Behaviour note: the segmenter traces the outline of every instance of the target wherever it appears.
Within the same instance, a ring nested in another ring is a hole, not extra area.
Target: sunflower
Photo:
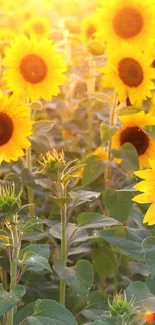
[[[122,116],[119,117],[121,122],[122,122],[122,128],[118,131],[115,134],[112,138],[112,148],[120,148],[123,144],[128,143],[132,144],[135,148],[138,154],[139,158],[140,166],[141,168],[146,167],[148,167],[149,163],[149,159],[153,157],[155,154],[155,140],[154,140],[148,135],[143,131],[143,127],[149,125],[155,124],[155,118],[150,114],[145,114],[144,111],[140,111],[139,113]]]
[[[98,18],[100,22],[100,29],[98,35],[100,37],[110,45],[114,46],[118,46],[118,43],[122,40],[135,44],[139,47],[145,49],[146,46],[153,46],[154,41],[155,37],[154,33],[155,23],[155,11],[154,0],[148,0],[150,1],[142,0],[110,0],[105,2],[101,9],[98,10]]]
[[[128,96],[130,103],[134,105],[141,102],[148,97],[151,97],[151,89],[155,89],[155,85],[152,80],[155,78],[155,69],[150,66],[152,62],[152,56],[149,56],[148,53],[141,52],[141,51],[138,47],[129,45],[129,44],[123,42],[115,51],[111,50],[108,53],[108,64],[106,67],[100,68],[100,71],[105,73],[104,74],[101,81],[103,87],[111,87],[116,89],[120,101],[124,100]]]
[[[19,105],[15,97],[13,96],[9,98],[8,96],[1,93],[0,96],[0,164],[3,160],[9,162],[12,160],[17,162],[18,158],[24,155],[23,149],[29,148],[31,144],[27,137],[32,134],[32,123],[30,119],[30,111],[26,105]]]
[[[151,203],[151,205],[148,210],[144,218],[143,223],[148,223],[148,225],[154,225],[155,223],[155,160],[149,160],[150,166],[151,168],[143,170],[144,171],[137,171],[136,170],[135,175],[142,179],[144,180],[142,181],[141,181],[137,184],[134,187],[134,188],[143,193],[134,197],[132,200],[138,203],[144,204]]]
[[[29,20],[29,21],[24,24],[22,29],[25,34],[29,36],[34,33],[37,38],[45,38],[50,36],[51,28],[49,21],[44,17],[36,17]]]
[[[4,71],[4,80],[6,80],[9,90],[14,91],[16,95],[22,95],[32,100],[37,100],[40,98],[47,100],[51,100],[53,94],[55,96],[60,92],[59,87],[61,85],[65,82],[66,78],[63,73],[67,70],[61,54],[55,52],[56,48],[51,42],[52,41],[46,39],[38,40],[33,36],[30,40],[24,34],[14,41],[11,47],[6,50],[6,56],[3,62],[4,66],[8,68]]]

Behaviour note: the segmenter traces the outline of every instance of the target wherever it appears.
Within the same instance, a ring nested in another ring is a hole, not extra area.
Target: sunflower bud
[[[14,183],[13,185],[1,186],[0,187],[0,215],[3,216],[7,217],[15,215],[19,210],[21,207],[21,201],[20,196],[21,198],[21,192],[17,195],[16,196],[15,190]]]
[[[119,294],[115,296],[112,303],[109,302],[109,305],[110,311],[112,315],[116,315],[131,314],[131,313],[133,309],[133,298],[129,301],[127,301],[127,300],[125,292],[123,295],[119,295]]]
[[[43,166],[42,171],[41,169],[40,173],[50,178],[54,181],[57,181],[61,179],[61,176],[63,169],[65,166],[64,154],[63,151],[59,154],[54,148],[51,152],[47,152],[45,156],[42,156],[42,162],[39,163]]]

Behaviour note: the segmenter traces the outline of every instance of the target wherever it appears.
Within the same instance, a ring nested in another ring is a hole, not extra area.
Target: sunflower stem
[[[67,258],[67,240],[66,236],[67,220],[67,205],[66,203],[62,205],[60,211],[61,209],[61,260],[62,260],[64,264],[64,268],[66,266]],[[62,305],[66,305],[65,304],[66,288],[66,284],[64,280],[62,278],[60,281],[60,302]],[[66,195],[66,191],[64,188],[63,193],[64,198]]]
[[[28,197],[29,211],[31,217],[34,217],[35,216],[34,203],[34,193],[32,188],[31,190],[31,188],[27,186]],[[27,149],[26,153],[26,157],[27,167],[31,172],[32,168],[32,161],[31,152],[31,148]]]
[[[117,104],[117,98],[118,100],[117,95],[115,90],[114,95],[113,104],[111,109],[110,118],[110,122],[109,124],[111,128],[114,124],[115,118],[115,112]],[[110,176],[111,172],[111,166],[110,163],[105,173],[105,186],[106,188],[109,187]],[[110,161],[112,160],[111,149],[112,144],[112,140],[110,138],[108,145],[108,160]]]
[[[10,286],[10,292],[16,287],[17,281],[17,260],[19,255],[20,247],[21,246],[20,243],[18,231],[18,226],[17,228],[18,222],[18,217],[16,214],[13,219],[13,220],[12,224],[9,224],[8,227],[10,231],[11,235],[12,243],[12,253],[10,259],[10,275],[11,279]],[[7,316],[6,325],[12,325],[15,323],[13,322],[14,316],[14,308],[12,308],[7,314]]]

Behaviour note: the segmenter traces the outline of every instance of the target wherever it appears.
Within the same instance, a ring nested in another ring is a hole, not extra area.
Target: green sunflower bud
[[[1,186],[0,187],[0,216],[8,217],[11,216],[15,215],[20,209],[21,207],[21,201],[20,196],[21,198],[21,191],[17,196],[15,192],[15,188],[14,183],[13,185]]]
[[[45,156],[42,156],[42,160],[40,163],[43,168],[42,169],[40,172],[42,174],[50,178],[54,181],[62,180],[61,179],[61,175],[63,170],[65,166],[64,154],[63,151],[59,154],[54,148],[51,152],[47,152]]]
[[[128,314],[128,315],[132,313],[134,300],[133,298],[129,301],[127,301],[127,298],[125,293],[122,295],[119,294],[115,296],[111,304],[109,301],[109,306],[111,314],[114,316],[119,315]]]

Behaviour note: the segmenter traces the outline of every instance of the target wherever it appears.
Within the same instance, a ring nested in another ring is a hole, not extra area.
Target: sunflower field
[[[0,0],[0,325],[141,325],[155,324],[155,0]]]

